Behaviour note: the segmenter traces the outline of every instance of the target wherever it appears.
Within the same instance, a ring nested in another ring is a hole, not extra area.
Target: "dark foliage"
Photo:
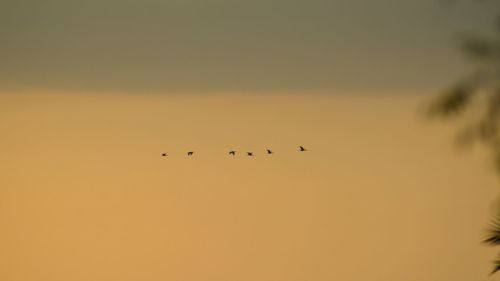
[[[500,176],[500,136],[499,132],[500,122],[500,16],[497,25],[496,33],[492,38],[470,37],[465,38],[462,45],[463,52],[475,62],[474,67],[476,67],[475,71],[469,76],[459,81],[437,99],[431,107],[429,111],[431,115],[441,117],[457,117],[465,115],[466,109],[472,105],[474,101],[482,102],[481,109],[482,109],[480,118],[471,126],[466,128],[462,136],[470,143],[477,140],[488,146],[494,156],[496,169]],[[488,235],[483,243],[493,246],[500,246],[500,212],[492,222],[491,226],[488,231]],[[494,262],[493,274],[500,271],[500,255]]]

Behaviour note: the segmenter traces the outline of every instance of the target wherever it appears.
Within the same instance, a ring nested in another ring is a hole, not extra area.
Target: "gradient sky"
[[[488,275],[497,250],[481,244],[498,199],[498,184],[487,151],[480,147],[458,153],[452,145],[457,123],[433,123],[418,114],[429,99],[429,94],[441,90],[469,69],[457,48],[459,31],[490,33],[500,1],[478,1],[390,0],[299,1],[295,0],[117,1],[22,0],[0,2],[0,281],[328,281],[442,281],[496,280]],[[245,151],[255,151],[256,157],[243,156]],[[235,158],[226,154],[232,149],[239,151]],[[298,152],[299,144],[309,148],[308,152]],[[277,153],[264,155],[266,147]],[[194,149],[193,158],[184,154]]]
[[[224,0],[202,1],[165,1],[149,0],[141,1],[101,0],[77,1],[55,0],[42,1],[0,1],[0,91],[19,91],[42,90],[50,91],[157,92],[291,92],[374,92],[426,90],[444,86],[466,70],[460,53],[456,49],[458,33],[464,31],[490,32],[499,5],[498,1],[458,1],[454,4],[437,0],[347,0],[325,1],[276,0],[234,1]]]

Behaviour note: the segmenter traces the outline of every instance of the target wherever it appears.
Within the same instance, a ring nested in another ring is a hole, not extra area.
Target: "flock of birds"
[[[307,151],[303,146],[299,146],[299,152],[303,152]],[[274,154],[274,152],[270,149],[266,149],[267,155]],[[234,156],[236,155],[236,151],[232,150],[230,152],[229,150],[229,155]],[[194,151],[188,151],[187,154],[187,156],[192,156],[194,155]],[[246,152],[246,155],[249,156],[254,156],[256,155],[252,152]],[[162,153],[162,157],[166,157],[169,155],[166,153]]]

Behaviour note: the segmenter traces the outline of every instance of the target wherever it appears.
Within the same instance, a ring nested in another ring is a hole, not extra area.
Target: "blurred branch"
[[[498,45],[493,41],[483,38],[475,36],[470,36],[470,35],[463,39],[462,48],[466,55],[467,55],[472,59],[482,61],[480,60],[496,59],[495,57],[498,53]]]
[[[439,99],[430,107],[429,113],[433,116],[439,116],[446,117],[452,115],[456,116],[462,112],[470,102],[473,93],[470,88],[466,87],[462,85],[458,85],[449,90]]]
[[[466,56],[476,62],[475,69],[470,76],[460,80],[447,91],[437,98],[434,103],[430,106],[429,110],[430,116],[445,117],[454,117],[463,115],[467,108],[471,106],[473,101],[478,98],[478,93],[485,96],[485,100],[478,100],[484,103],[480,115],[480,119],[471,126],[466,128],[460,139],[461,143],[466,144],[470,144],[475,140],[479,140],[490,148],[495,160],[496,171],[500,176],[500,139],[499,135],[500,119],[500,15],[496,24],[496,32],[493,38],[486,38],[475,36],[465,36],[461,45],[462,50]],[[496,214],[498,215],[493,219],[486,238],[483,243],[493,246],[500,246],[500,214]],[[494,267],[491,274],[500,271],[500,256],[494,262]],[[456,4],[456,0],[446,0],[448,4]]]

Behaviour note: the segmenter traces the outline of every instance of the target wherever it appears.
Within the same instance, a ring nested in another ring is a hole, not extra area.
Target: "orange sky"
[[[426,120],[417,114],[425,98],[395,96],[219,95],[202,96],[190,95],[60,95],[56,94],[18,95],[2,94],[0,99],[0,277],[2,281],[26,280],[59,281],[213,280],[264,281],[381,280],[385,281],[486,280],[496,251],[480,244],[497,194],[496,181],[486,156],[481,151],[459,152],[453,148],[453,129]],[[256,152],[256,157],[229,157],[226,152],[231,149]],[[296,152],[299,144],[311,149],[306,153]],[[277,153],[269,157],[262,152],[269,147]],[[191,159],[183,155],[189,150],[197,152]],[[159,157],[164,150],[171,155],[167,158]]]

